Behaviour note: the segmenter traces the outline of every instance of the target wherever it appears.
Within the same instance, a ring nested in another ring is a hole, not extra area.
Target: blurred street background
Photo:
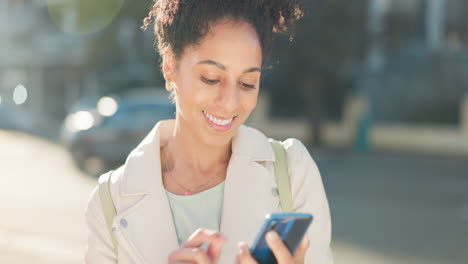
[[[278,139],[294,137],[304,141],[320,168],[329,199],[332,214],[335,263],[383,264],[392,263],[467,264],[468,257],[468,1],[462,0],[305,0],[309,13],[297,26],[294,42],[281,35],[275,39],[272,56],[264,72],[259,103],[247,123]],[[173,117],[174,109],[165,92],[152,30],[143,32],[138,28],[149,9],[150,1],[108,0],[0,0],[0,160],[0,263],[81,263],[86,245],[86,229],[84,215],[88,197],[96,184],[99,174],[124,162],[126,156],[159,120]]]

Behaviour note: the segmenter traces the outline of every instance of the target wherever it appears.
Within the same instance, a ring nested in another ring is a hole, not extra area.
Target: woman
[[[159,122],[144,140],[129,156],[124,166],[112,174],[110,188],[117,214],[113,221],[112,229],[118,242],[118,255],[114,251],[102,211],[100,199],[95,189],[90,198],[86,215],[89,229],[89,237],[86,263],[255,263],[247,248],[257,234],[266,214],[281,211],[278,195],[274,192],[276,185],[274,173],[275,156],[268,138],[261,132],[243,125],[256,104],[259,92],[261,72],[271,48],[272,33],[286,31],[302,14],[302,4],[295,0],[260,1],[216,0],[190,0],[170,1],[156,0],[144,24],[144,28],[154,23],[166,86],[176,106],[176,119]],[[328,204],[318,169],[303,144],[294,138],[281,142],[286,151],[295,211],[314,214],[314,221],[294,256],[290,255],[283,243],[272,234],[268,242],[280,264],[297,263],[332,263],[330,247],[331,227]]]

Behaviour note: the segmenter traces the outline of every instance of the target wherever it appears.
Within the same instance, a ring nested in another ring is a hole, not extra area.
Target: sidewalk
[[[350,152],[310,149],[321,170],[330,203],[333,225],[333,246],[336,264],[391,264],[395,263],[416,264],[468,264],[468,159],[388,153],[374,153],[363,155]],[[0,220],[0,263],[36,263],[40,264],[81,263],[86,241],[84,214],[88,197],[96,183],[96,179],[87,177],[77,170],[67,152],[59,145],[28,135],[7,131],[0,131],[0,157],[2,161],[0,177],[8,185],[0,185],[0,206],[9,216]]]
[[[349,151],[336,151],[312,149],[310,151],[321,171],[330,204],[333,224],[333,243],[336,263],[425,263],[464,264],[468,262],[468,158],[395,153],[372,153],[362,154]]]

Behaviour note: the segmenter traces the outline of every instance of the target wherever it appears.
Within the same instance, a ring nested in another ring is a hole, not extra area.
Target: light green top
[[[188,196],[183,196],[174,194],[166,190],[166,192],[170,205],[178,239],[179,245],[182,245],[193,232],[199,228],[204,228],[219,231],[221,218],[224,189],[224,180],[223,182],[211,188],[196,194]]]

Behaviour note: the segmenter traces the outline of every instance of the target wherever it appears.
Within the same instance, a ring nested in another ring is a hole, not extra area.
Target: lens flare
[[[124,0],[101,0],[97,1],[91,0],[71,0],[67,1],[47,0],[47,6],[51,20],[53,21],[55,25],[65,32],[74,35],[84,35],[97,32],[103,29],[115,19],[123,5]]]

